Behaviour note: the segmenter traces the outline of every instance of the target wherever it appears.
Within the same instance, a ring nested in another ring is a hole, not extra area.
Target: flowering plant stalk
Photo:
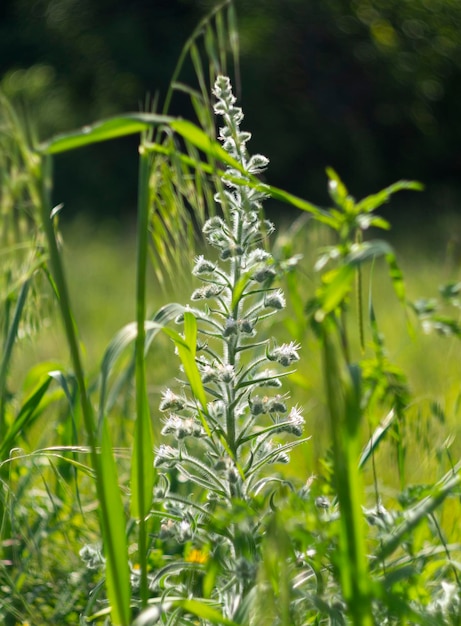
[[[161,444],[156,453],[156,467],[164,471],[157,494],[160,507],[157,537],[164,550],[176,551],[183,544],[182,558],[173,563],[171,553],[167,562],[151,579],[151,586],[169,597],[190,597],[192,580],[198,585],[202,596],[217,604],[225,619],[235,619],[256,581],[262,536],[276,491],[286,487],[287,481],[265,470],[269,465],[289,462],[288,452],[301,442],[304,420],[298,407],[289,408],[287,394],[282,392],[282,378],[299,359],[299,346],[293,342],[280,345],[262,335],[263,324],[285,307],[284,293],[274,284],[280,272],[271,254],[263,246],[265,237],[275,229],[270,222],[260,218],[264,193],[245,183],[245,179],[263,172],[269,161],[262,155],[249,156],[246,145],[251,135],[239,128],[244,114],[236,105],[228,77],[218,76],[213,92],[217,100],[213,111],[224,119],[218,135],[223,147],[242,167],[242,171],[227,169],[223,177],[224,186],[214,197],[222,206],[224,217],[214,216],[205,223],[203,230],[207,240],[218,253],[213,261],[201,255],[196,258],[193,273],[202,283],[191,295],[193,305],[186,310],[197,319],[197,345],[196,362],[208,401],[206,408],[201,407],[185,381],[182,390],[164,392],[160,406],[164,419],[162,434],[172,439],[171,444]],[[281,434],[296,436],[296,440],[279,442]]]

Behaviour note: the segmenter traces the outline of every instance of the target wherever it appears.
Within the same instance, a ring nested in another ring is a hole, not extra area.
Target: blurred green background
[[[457,211],[461,194],[461,119],[459,112],[461,89],[461,2],[457,0],[235,0],[239,28],[241,59],[239,90],[247,127],[253,131],[252,151],[266,154],[270,159],[269,182],[318,203],[326,203],[324,166],[330,165],[339,171],[355,196],[362,196],[401,178],[415,178],[425,183],[427,192],[414,198],[405,196],[399,215],[413,211],[426,222],[443,213]],[[159,94],[159,107],[184,42],[203,16],[219,2],[215,0],[2,0],[0,7],[0,88],[28,111],[39,138],[127,110],[139,110],[149,95]],[[136,141],[129,139],[56,158],[56,202],[65,202],[65,216],[85,212],[93,218],[106,217],[121,219],[134,211],[136,186]],[[192,116],[187,101],[174,100],[173,113]],[[180,79],[193,82],[193,69],[187,66]]]

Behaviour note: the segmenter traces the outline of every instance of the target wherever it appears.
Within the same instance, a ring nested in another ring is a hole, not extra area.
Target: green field
[[[260,180],[269,160],[247,148],[251,134],[240,128],[243,118],[224,68],[226,44],[236,57],[232,10],[212,13],[187,43],[179,65],[191,54],[201,91],[172,85],[190,96],[200,123],[149,113],[126,113],[33,145],[7,98],[0,99],[2,126],[0,137],[2,271],[0,277],[2,348],[0,366],[0,618],[6,626],[77,624],[193,626],[420,625],[458,625],[461,620],[460,451],[460,344],[459,218],[431,224],[414,213],[414,221],[380,216],[384,205],[403,207],[409,195],[423,192],[419,182],[401,180],[362,199],[353,198],[335,170],[327,168],[325,206],[320,207]],[[61,220],[53,201],[53,162],[60,154],[129,135],[139,136],[137,215],[124,225]],[[264,217],[263,206],[290,208],[292,220],[274,224]],[[196,43],[204,34],[213,105]],[[222,125],[215,136],[213,113]]]

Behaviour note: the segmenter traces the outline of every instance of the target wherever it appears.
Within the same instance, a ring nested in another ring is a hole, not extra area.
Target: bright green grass
[[[461,346],[457,339],[424,334],[410,311],[406,316],[394,293],[385,270],[379,265],[374,269],[373,286],[373,299],[379,325],[384,335],[391,360],[405,372],[414,399],[408,414],[410,440],[408,458],[408,479],[418,481],[434,478],[435,453],[444,445],[449,437],[461,433],[456,409],[460,401],[459,366]],[[89,372],[97,372],[105,349],[116,332],[126,324],[134,320],[134,280],[135,262],[134,233],[127,227],[121,229],[114,225],[95,225],[77,222],[64,228],[63,245],[75,317],[80,333],[85,363]],[[324,455],[328,435],[325,416],[326,409],[321,376],[321,361],[318,343],[310,329],[305,326],[301,364],[290,383],[293,399],[306,407],[307,427],[312,439],[303,449],[292,453],[297,460],[295,472],[307,473],[315,471],[318,459]],[[414,247],[401,250],[397,241],[397,254],[405,276],[408,299],[437,296],[438,285],[454,277],[455,267],[442,259],[445,251],[441,248],[430,255],[415,242]],[[21,341],[14,367],[19,371],[43,360],[56,360],[68,364],[68,354],[57,312],[53,309],[48,314],[47,323],[38,336]],[[177,361],[172,343],[163,337],[154,343],[148,366],[149,389],[154,414],[160,390],[176,373]],[[187,304],[193,283],[190,277],[180,277],[167,293],[159,287],[152,273],[148,281],[148,312],[153,313],[169,300]],[[302,296],[306,302],[312,296],[316,278],[312,270],[313,257],[305,253],[299,276]],[[322,235],[317,232],[310,232],[308,227],[295,243],[297,252],[311,249],[303,240],[318,242]],[[364,313],[366,317],[369,277],[364,275]],[[286,335],[287,325],[279,321],[272,332]],[[456,459],[461,445],[456,440],[453,444],[453,454]],[[351,317],[355,318],[356,302],[351,300]],[[439,404],[438,420],[434,414],[434,401]],[[360,349],[356,345],[356,355],[360,358]],[[442,422],[442,411],[445,415],[446,423]]]
[[[452,459],[460,457],[459,394],[459,362],[461,346],[458,340],[423,334],[415,318],[404,312],[394,293],[385,269],[378,263],[373,276],[373,301],[380,328],[385,336],[390,360],[405,372],[412,394],[412,401],[405,418],[405,443],[407,450],[405,466],[405,485],[433,484],[449,467],[445,448],[449,440]],[[97,506],[90,482],[81,480],[82,511],[72,488],[50,472],[47,464],[29,460],[15,482],[22,490],[22,506],[29,509],[27,524],[37,525],[37,531],[23,533],[31,563],[24,588],[18,587],[15,599],[23,595],[36,612],[35,618],[51,624],[60,613],[70,620],[85,606],[85,594],[92,577],[78,558],[78,551],[87,543],[97,543],[100,539],[95,517]],[[75,319],[79,329],[85,365],[90,377],[96,375],[105,349],[116,332],[135,318],[135,238],[129,227],[121,229],[113,225],[94,225],[77,222],[63,228],[63,248]],[[297,339],[302,343],[301,360],[296,372],[288,382],[293,402],[305,407],[306,431],[312,439],[294,452],[286,472],[303,482],[313,474],[321,476],[324,470],[322,461],[330,444],[327,409],[322,378],[321,351],[317,340],[305,321]],[[397,254],[405,275],[408,299],[436,295],[438,285],[456,277],[456,267],[447,259],[443,245],[430,256],[416,241],[412,247],[403,247],[396,241]],[[18,345],[11,380],[21,384],[28,369],[44,360],[60,361],[65,369],[71,369],[58,313],[55,308],[48,311],[48,321],[39,334],[22,340]],[[171,340],[162,337],[154,342],[147,366],[149,402],[154,425],[158,425],[159,413],[157,409],[161,390],[177,376],[178,361]],[[376,479],[370,465],[365,471],[367,498],[373,505],[375,478],[382,499],[392,505],[400,487],[394,446],[391,440],[383,443],[375,454]],[[293,252],[303,252],[305,257],[299,269],[299,291],[304,303],[312,296],[317,279],[312,270],[314,255],[326,241],[324,233],[308,225],[295,239]],[[63,443],[69,421],[68,413],[56,422],[55,413],[49,423],[46,415],[31,429],[24,443],[26,450]],[[152,313],[169,300],[187,304],[193,285],[191,276],[180,277],[167,293],[161,291],[151,271],[148,282],[148,314]],[[121,408],[112,415],[116,445],[127,450],[132,444],[133,405],[129,405],[128,413]],[[441,522],[451,541],[459,540],[459,505],[452,499],[444,507]],[[270,332],[286,340],[290,315],[288,309],[286,319],[274,325]],[[129,457],[121,451],[118,455],[122,483],[127,484]],[[40,603],[33,595],[41,593],[44,584],[53,589],[53,600]],[[364,315],[366,310],[370,277],[364,272]],[[41,501],[48,509],[41,517],[29,514]],[[356,301],[350,300],[351,325],[356,324]],[[354,345],[354,358],[361,358],[360,347]],[[46,491],[54,494],[55,505],[51,505]],[[278,242],[286,235],[281,226]],[[365,424],[363,441],[370,435]],[[66,472],[65,465],[57,467],[59,472]],[[18,605],[18,614],[24,614],[24,609]]]

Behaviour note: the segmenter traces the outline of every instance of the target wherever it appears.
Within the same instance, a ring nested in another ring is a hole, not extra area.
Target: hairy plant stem
[[[235,403],[235,385],[232,386],[229,392],[229,397],[227,405],[227,415],[226,426],[228,442],[229,447],[236,461],[237,461],[238,448],[236,444]],[[236,368],[238,359],[239,345],[238,336],[231,336],[227,344],[227,356],[228,364]],[[231,261],[231,274],[233,281],[231,292],[231,303],[233,302],[235,290],[240,278],[240,258],[235,255]],[[240,241],[241,235],[241,215],[237,212],[235,217],[234,232],[234,238],[236,243]],[[240,308],[240,299],[237,299],[231,312],[234,321],[238,323]]]

